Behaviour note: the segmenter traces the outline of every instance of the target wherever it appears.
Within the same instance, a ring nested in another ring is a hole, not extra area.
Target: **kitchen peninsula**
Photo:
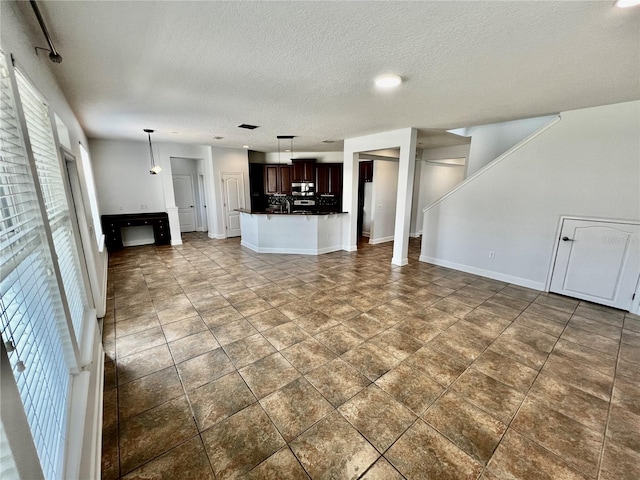
[[[316,255],[342,250],[342,234],[343,212],[305,212],[277,213],[257,212],[244,209],[237,209],[240,213],[241,233],[241,245],[259,253],[295,254]]]

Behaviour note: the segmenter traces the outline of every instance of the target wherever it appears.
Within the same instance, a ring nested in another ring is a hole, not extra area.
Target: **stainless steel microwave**
[[[295,182],[291,184],[292,186],[292,196],[315,196],[315,184],[312,182]]]

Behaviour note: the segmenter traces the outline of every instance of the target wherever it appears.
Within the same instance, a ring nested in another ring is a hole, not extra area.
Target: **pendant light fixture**
[[[154,155],[150,136],[151,133],[155,133],[153,129],[144,129],[143,131],[148,134],[149,147],[150,151],[150,159],[151,165],[150,174],[154,175],[158,174],[161,170],[161,167],[155,163]]]

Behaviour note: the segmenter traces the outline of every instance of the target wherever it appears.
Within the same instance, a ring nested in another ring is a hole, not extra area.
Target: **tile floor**
[[[419,262],[419,243],[411,240],[409,265],[401,268],[390,266],[391,245],[364,246],[355,253],[338,252],[317,257],[290,255],[259,255],[240,247],[239,240],[211,240],[202,234],[186,234],[182,247],[132,247],[110,257],[108,313],[104,320],[105,370],[103,452],[103,478],[258,479],[531,479],[640,479],[640,317]]]

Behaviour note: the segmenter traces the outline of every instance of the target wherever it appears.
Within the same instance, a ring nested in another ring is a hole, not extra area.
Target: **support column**
[[[397,197],[396,214],[394,236],[393,256],[391,263],[395,265],[402,266],[408,264],[408,251],[413,191],[415,168],[417,129],[412,128],[407,130],[400,147]]]

